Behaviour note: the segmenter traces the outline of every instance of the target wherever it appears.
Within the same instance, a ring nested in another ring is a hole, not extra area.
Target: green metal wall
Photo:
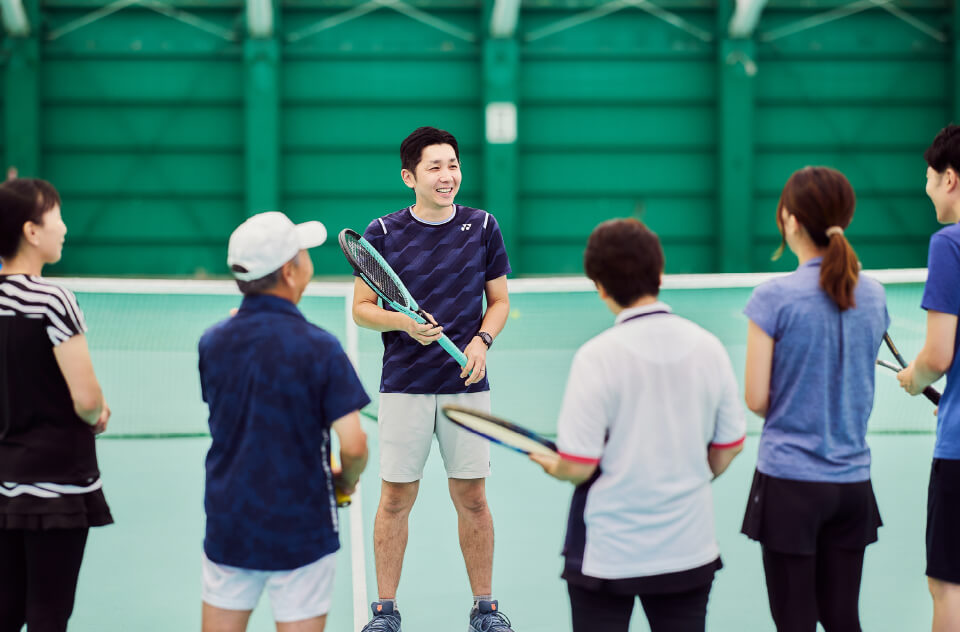
[[[784,181],[794,169],[805,164],[827,164],[843,171],[855,187],[859,204],[849,235],[864,264],[870,268],[925,266],[928,236],[938,228],[931,204],[924,194],[926,164],[921,156],[938,129],[957,119],[954,98],[956,36],[950,2],[897,2],[911,16],[943,37],[944,42],[885,11],[872,9],[792,35],[779,36],[778,32],[824,10],[824,2],[816,12],[801,8],[804,2],[771,3],[760,22],[755,92],[753,205],[750,217],[757,228],[749,260],[751,268],[762,269],[779,240],[772,213]]]
[[[726,34],[733,0],[653,0],[671,16],[652,14],[622,0],[525,0],[513,38],[493,39],[488,27],[493,0],[408,0],[397,9],[359,0],[288,0],[277,5],[273,38],[249,37],[243,3],[236,0],[175,0],[156,9],[90,0],[26,0],[34,32],[27,38],[1,39],[0,153],[24,175],[47,177],[61,189],[69,232],[65,259],[52,270],[64,274],[225,274],[225,239],[249,213],[280,207],[297,220],[318,217],[332,230],[364,227],[372,218],[408,204],[412,198],[399,179],[398,143],[414,127],[428,123],[454,131],[460,142],[465,180],[457,201],[490,209],[503,225],[514,267],[521,274],[578,273],[585,237],[597,222],[615,216],[638,215],[662,236],[671,273],[784,269],[791,261],[769,262],[778,240],[772,214],[780,189],[791,171],[808,164],[828,164],[846,172],[858,192],[858,212],[849,235],[867,267],[924,266],[928,236],[937,227],[923,191],[923,151],[934,134],[955,116],[957,39],[954,10],[948,0],[897,1],[893,11],[875,7],[826,22],[824,13],[850,3],[838,0],[770,0],[751,39],[732,39]],[[495,100],[518,104],[518,141],[500,144],[485,142],[484,107]],[[348,272],[333,242],[314,256],[318,275]]]

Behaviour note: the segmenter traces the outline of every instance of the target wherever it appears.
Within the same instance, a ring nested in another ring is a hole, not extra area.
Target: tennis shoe
[[[513,632],[509,619],[498,610],[498,601],[494,600],[490,601],[480,600],[477,606],[471,610],[469,632]]]
[[[373,618],[362,628],[361,632],[401,632],[401,617],[399,611],[394,609],[393,603],[376,601],[372,603]]]

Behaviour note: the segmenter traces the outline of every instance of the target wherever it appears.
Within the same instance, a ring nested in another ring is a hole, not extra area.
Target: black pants
[[[73,607],[78,575],[84,552],[88,528],[39,531],[13,530],[0,530],[0,624],[0,632],[20,632],[23,624],[27,623],[27,632],[65,632]]]
[[[644,595],[640,595],[640,600],[652,632],[704,632],[707,603],[712,583],[685,592]],[[574,632],[627,632],[636,596],[592,591],[568,583]]]
[[[818,620],[827,632],[861,632],[858,605],[864,554],[864,548],[856,551],[826,547],[818,548],[816,555],[801,555],[780,553],[762,546],[764,569],[771,612],[778,632],[815,632]]]

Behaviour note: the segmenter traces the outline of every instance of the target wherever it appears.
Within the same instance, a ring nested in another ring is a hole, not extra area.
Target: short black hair
[[[584,256],[584,269],[587,277],[603,286],[607,293],[621,306],[626,307],[645,295],[656,297],[659,293],[661,275],[664,269],[664,255],[658,236],[636,218],[606,220],[594,229],[588,240]]]
[[[279,283],[283,266],[260,278],[246,281],[238,279],[235,279],[239,290],[244,296],[260,294],[267,292],[275,288]],[[294,257],[288,261],[293,263],[297,268],[300,264],[300,251]],[[241,267],[234,263],[234,270]]]
[[[423,149],[428,146],[440,144],[450,144],[454,150],[457,159],[459,162],[459,151],[457,142],[454,136],[447,131],[427,126],[416,129],[402,141],[400,148],[401,168],[415,173],[416,166],[421,161]]]
[[[15,256],[19,250],[23,234],[23,227],[28,221],[42,226],[44,214],[61,203],[59,194],[50,183],[40,179],[17,178],[0,184],[0,258],[9,259]]]
[[[929,166],[937,172],[942,173],[949,167],[960,173],[960,126],[951,124],[941,130],[936,136],[924,154],[924,158]]]
[[[263,277],[247,281],[236,279],[237,287],[244,296],[260,294],[273,289],[277,284],[280,278],[280,268]]]

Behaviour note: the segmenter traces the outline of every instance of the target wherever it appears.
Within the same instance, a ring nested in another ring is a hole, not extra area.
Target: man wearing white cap
[[[206,459],[205,511],[207,517],[203,556],[203,632],[242,632],[262,592],[267,588],[278,632],[323,632],[330,603],[339,539],[334,487],[350,494],[366,464],[367,447],[357,411],[370,402],[353,367],[334,335],[308,322],[296,307],[314,272],[308,249],[324,243],[327,230],[317,221],[294,225],[282,212],[267,212],[250,217],[231,234],[227,261],[245,298],[236,314],[206,330],[199,343],[199,365],[203,400],[209,404],[212,443]],[[330,428],[338,433],[343,471],[334,474],[330,467]]]

